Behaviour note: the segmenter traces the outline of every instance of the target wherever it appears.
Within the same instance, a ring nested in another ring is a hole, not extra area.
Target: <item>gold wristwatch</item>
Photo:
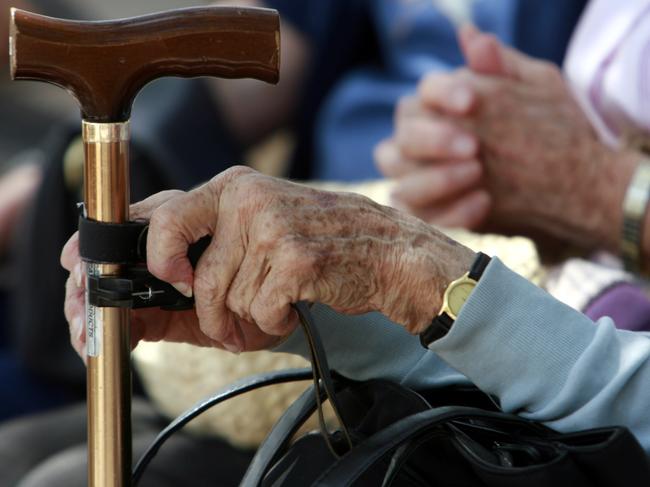
[[[478,252],[477,256],[468,273],[450,283],[446,289],[443,298],[443,303],[439,313],[432,321],[432,322],[420,335],[420,341],[425,348],[429,348],[429,345],[447,334],[460,313],[463,306],[478,283],[480,278],[490,261],[490,257],[483,253]]]

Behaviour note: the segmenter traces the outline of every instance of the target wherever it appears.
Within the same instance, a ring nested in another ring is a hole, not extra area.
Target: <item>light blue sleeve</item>
[[[494,257],[448,335],[433,344],[430,351],[424,350],[417,339],[377,313],[358,316],[343,316],[322,305],[315,306],[313,310],[332,367],[353,378],[385,377],[416,388],[472,382],[485,391],[498,397],[504,410],[543,422],[560,431],[574,431],[608,425],[625,425],[636,435],[646,451],[650,450],[650,335],[617,330],[609,317],[595,322],[555,299],[506,267]],[[298,329],[278,350],[306,354],[306,345]]]

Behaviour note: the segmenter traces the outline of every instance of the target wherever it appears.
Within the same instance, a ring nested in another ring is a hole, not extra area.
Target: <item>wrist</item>
[[[626,192],[622,210],[623,216],[623,225],[620,243],[621,256],[627,270],[636,273],[641,273],[647,270],[644,264],[647,255],[647,247],[649,243],[648,214],[648,204],[650,200],[650,161],[647,156],[638,159],[635,170]]]
[[[624,217],[623,208],[626,194],[635,171],[643,156],[640,152],[633,150],[614,151],[607,149],[601,156],[605,159],[599,179],[599,184],[594,187],[594,197],[598,199],[600,211],[590,210],[592,214],[600,215],[598,219],[590,230],[592,245],[599,245],[603,248],[616,254],[620,253]]]
[[[393,259],[389,259],[385,266],[384,281],[387,291],[380,310],[393,321],[402,325],[412,334],[417,334],[428,327],[441,308],[445,291],[449,284],[468,272],[476,256],[475,252],[448,237],[433,227],[414,217],[408,217],[412,220],[406,223],[407,230],[396,248],[397,252]]]

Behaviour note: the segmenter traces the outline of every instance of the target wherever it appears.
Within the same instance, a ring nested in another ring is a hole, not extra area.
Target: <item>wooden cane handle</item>
[[[95,122],[121,122],[129,119],[132,102],[140,89],[151,80],[165,76],[189,77],[208,76],[227,78],[254,78],[272,83],[277,82],[279,74],[279,17],[276,11],[268,9],[212,6],[183,9],[115,21],[83,22],[55,19],[16,9],[11,10],[10,40],[11,74],[13,79],[28,79],[49,82],[65,88],[78,99],[84,120]]]

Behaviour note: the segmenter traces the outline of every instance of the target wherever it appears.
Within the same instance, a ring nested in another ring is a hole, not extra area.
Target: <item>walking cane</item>
[[[45,81],[65,88],[79,101],[82,115],[82,133],[85,153],[84,176],[85,217],[110,229],[110,224],[125,224],[129,218],[129,120],[132,102],[140,89],[151,80],[165,76],[189,77],[210,76],[229,78],[254,78],[272,83],[277,82],[279,74],[279,17],[274,10],[227,7],[198,7],[115,21],[99,22],[78,22],[50,18],[15,9],[11,10],[10,47],[12,78]],[[89,487],[125,487],[131,484],[131,440],[130,417],[131,388],[129,311],[127,307],[106,307],[89,304],[87,295],[86,315],[88,360],[87,381]],[[87,278],[122,277],[126,269],[120,261],[108,258],[87,263]]]

